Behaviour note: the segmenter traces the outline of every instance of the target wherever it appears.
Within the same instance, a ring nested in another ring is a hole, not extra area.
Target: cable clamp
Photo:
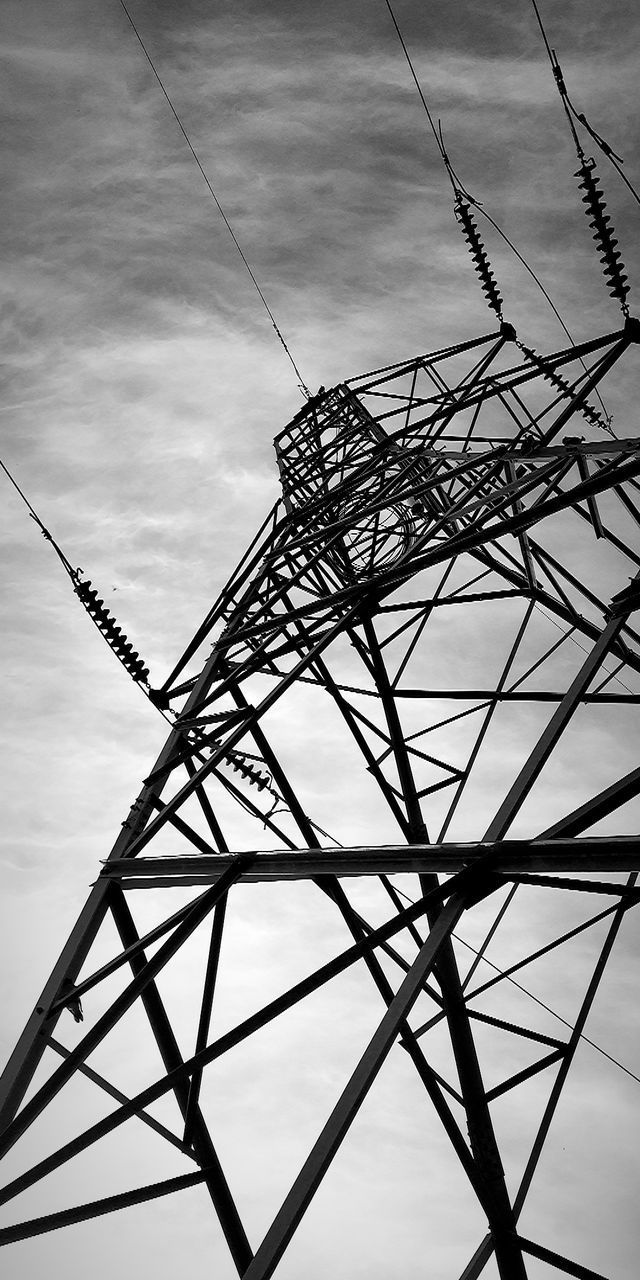
[[[567,96],[567,90],[563,75],[555,50],[552,50],[552,66],[553,72],[559,91],[565,99]]]

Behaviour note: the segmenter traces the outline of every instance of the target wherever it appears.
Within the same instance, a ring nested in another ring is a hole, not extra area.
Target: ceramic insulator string
[[[612,233],[611,220],[607,213],[603,193],[598,184],[598,178],[595,172],[595,160],[585,158],[574,176],[580,179],[579,187],[584,193],[582,198],[600,257],[608,289],[613,297],[617,298],[624,314],[628,316],[628,308],[626,298],[629,291],[626,275],[617,246],[618,242]]]
[[[117,624],[116,620],[110,613],[89,580],[82,580],[75,578],[74,588],[78,597],[114,653],[137,682],[148,682],[149,670]]]
[[[490,265],[487,253],[471,211],[471,206],[458,194],[454,207],[456,217],[461,227],[470,251],[476,272],[480,280],[482,288],[489,306],[502,321],[502,299]]]

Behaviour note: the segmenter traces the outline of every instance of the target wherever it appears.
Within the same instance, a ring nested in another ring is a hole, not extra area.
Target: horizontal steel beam
[[[179,1176],[129,1191],[72,1207],[68,1209],[25,1221],[0,1229],[0,1246],[14,1243],[55,1230],[168,1195],[199,1184],[206,1180],[209,1170],[205,1168],[197,1172]]]
[[[626,873],[640,870],[640,836],[533,840],[510,840],[491,842],[397,845],[370,847],[284,850],[252,853],[249,867],[239,878],[245,882],[309,879],[325,876],[370,876],[415,873],[454,874],[478,859],[492,853],[491,868],[498,873]],[[110,860],[104,867],[100,877],[118,879],[124,888],[147,887],[212,883],[233,864],[235,854],[183,855]]]
[[[628,454],[640,452],[640,438],[634,437],[623,439],[597,442],[585,441],[569,445],[536,445],[535,451],[529,454],[514,442],[509,442],[501,452],[500,457],[504,460],[513,460],[522,463],[531,464],[543,459],[566,456],[567,452],[582,456],[608,457],[621,453]],[[460,459],[468,460],[476,455],[480,457],[486,457],[487,450],[469,448],[465,449],[451,449],[426,444],[415,448],[423,456],[432,456],[439,459]]]

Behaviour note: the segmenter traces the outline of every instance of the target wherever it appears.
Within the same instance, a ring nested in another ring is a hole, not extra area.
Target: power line
[[[41,519],[36,510],[4,462],[0,458],[0,466],[28,510],[30,516],[38,526],[43,536],[51,545],[61,561],[68,574],[73,577],[75,573],[70,563]]]
[[[510,975],[506,974],[496,965],[487,959],[485,955],[481,955],[481,960],[526,995],[570,1030],[574,1030],[573,1025],[521,984],[515,981]],[[630,1069],[582,1032],[579,1037],[592,1047],[603,1056],[640,1084],[640,1078]],[[477,954],[476,950],[456,933],[454,938],[466,948]]]
[[[24,492],[17,482],[12,474],[0,458],[0,466],[26,506],[31,516],[36,522],[44,533],[46,532],[43,524],[34,508]]]
[[[536,1003],[570,1030],[574,1030],[574,1026],[543,1001],[501,969],[455,932],[452,936],[464,947],[470,951],[488,966]],[[582,1032],[579,1037],[640,1085],[640,1077],[630,1069]],[[396,892],[410,904],[415,906],[415,900],[396,886]]]
[[[584,114],[577,111],[569,95],[556,51],[551,47],[536,0],[531,0],[566,116],[579,160],[587,175],[586,185],[581,184],[584,190],[593,184],[587,178],[594,165],[593,160],[587,161],[575,127],[574,120],[581,124],[618,173],[636,202],[640,205],[640,195],[620,167],[623,162],[622,158],[615,153],[611,147],[592,127]],[[605,254],[606,263],[612,269],[604,273],[608,278],[608,286],[613,295],[619,298],[623,304],[623,312],[627,314],[625,299],[628,291],[624,276],[624,284],[619,280],[617,287],[613,287],[613,283],[619,274],[619,267],[612,261],[612,257]],[[592,227],[597,226],[598,220],[596,211],[590,207],[590,202],[586,198],[584,202],[590,208],[590,212],[596,212],[596,220]],[[594,203],[601,203],[604,210],[601,193]],[[618,241],[613,241],[611,256]],[[609,233],[603,230],[604,238],[609,238]],[[614,258],[618,260],[620,255],[616,253]],[[598,233],[593,237],[598,241]],[[610,222],[607,216],[606,223]]]
[[[405,40],[389,0],[384,0],[391,18],[434,137],[437,148],[457,199],[464,197],[493,228],[517,258],[536,284],[548,303],[572,346],[575,346],[575,341],[548,291],[536,273],[496,221],[489,215],[480,202],[466,191],[451,163],[444,143],[440,121],[437,129],[419,80]],[[595,388],[595,393],[610,428],[611,416],[607,410],[599,390]],[[587,366],[580,356],[582,366],[587,372]]]
[[[429,108],[400,28],[389,0],[384,1],[389,12],[413,79],[435,139],[436,144],[444,162],[447,164],[446,153],[440,137],[436,128]]]
[[[306,397],[310,399],[310,392],[304,381],[287,343],[277,323],[273,312],[227,216],[217,196],[183,124],[146,46],[124,1],[120,0],[121,6],[127,18],[187,145],[219,213],[232,239],[279,340],[296,375],[300,389]]]

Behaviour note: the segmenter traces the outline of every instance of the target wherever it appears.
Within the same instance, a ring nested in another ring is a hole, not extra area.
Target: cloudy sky
[[[0,8],[4,111],[4,393],[0,419],[0,454],[69,558],[94,581],[160,683],[278,493],[271,440],[303,403],[294,373],[118,0],[5,0]],[[310,389],[492,329],[452,208],[451,193],[384,2],[315,3],[130,0],[132,16]],[[2,732],[4,811],[2,854],[2,1056],[8,1052],[163,737],[164,725],[110,654],[75,601],[68,581],[8,482],[1,476],[4,697]],[[575,156],[529,0],[397,0],[396,11],[423,87],[460,177],[541,276],[576,340],[618,328],[576,191]],[[344,1263],[337,1264],[321,1216],[300,1233],[300,1252],[287,1275],[323,1275],[387,1277],[400,1255],[403,1275],[445,1280],[462,1269],[483,1231],[481,1215],[470,1216],[451,1247],[453,1213],[441,1209],[429,1267],[415,1267],[421,1188],[433,1174],[434,1129],[429,1157],[410,1131],[389,1209],[362,1148],[338,1170],[340,1180],[321,1207],[345,1239]],[[38,1280],[54,1261],[73,1280],[86,1274],[86,1248],[99,1239],[96,1280],[121,1272],[165,1280],[187,1256],[191,1276],[231,1275],[198,1192],[188,1192],[179,1209],[163,1206],[7,1250],[7,1280]],[[561,0],[542,8],[572,96],[639,184],[637,58],[640,15],[631,0]],[[585,1161],[616,1161],[615,1138],[639,1100],[640,1086],[606,1063],[601,1081],[586,1050],[577,1066],[580,1100],[559,1117],[558,1151],[569,1133],[572,1175],[552,1173],[539,1212],[553,1225],[555,1182],[573,1178],[567,1251],[596,1211],[581,1177]],[[263,1119],[254,1164],[285,1189],[370,1024],[368,1010],[313,1079],[315,1109],[296,1103],[278,1140],[280,1173],[269,1164],[270,1122]],[[638,1176],[637,1158],[627,1146],[580,1257],[620,1280],[637,1273],[627,1188]],[[524,341],[543,351],[566,345],[561,327],[521,266],[489,228],[485,237],[510,319]],[[377,1111],[362,1115],[383,1164],[396,1161],[394,1097],[409,1114],[415,1083],[404,1064],[380,1084]],[[597,160],[634,295],[639,271],[637,206],[613,171]],[[618,1015],[627,1015],[634,985],[623,963],[614,972],[594,1036],[605,1042]],[[635,435],[633,358],[605,396],[619,435]],[[293,956],[302,951],[310,907],[269,905]],[[155,1147],[133,1155],[125,1186],[150,1179]],[[270,1217],[256,1178],[250,1193],[256,1240]],[[356,1006],[360,980],[352,976],[335,999],[341,1017]],[[311,1020],[298,1028],[317,1060],[326,1050],[326,1039]],[[359,1244],[372,1235],[381,1270],[362,1264]],[[340,1209],[348,1194],[355,1227],[351,1254]],[[280,1065],[277,1096],[290,1099],[297,1081]],[[242,1150],[228,1134],[225,1157],[239,1177]],[[327,914],[326,954],[344,942]],[[280,933],[260,937],[277,967]],[[639,1039],[624,1032],[613,1051],[631,1054]],[[239,978],[234,1010],[250,999]],[[586,1111],[594,1145],[584,1139]]]

